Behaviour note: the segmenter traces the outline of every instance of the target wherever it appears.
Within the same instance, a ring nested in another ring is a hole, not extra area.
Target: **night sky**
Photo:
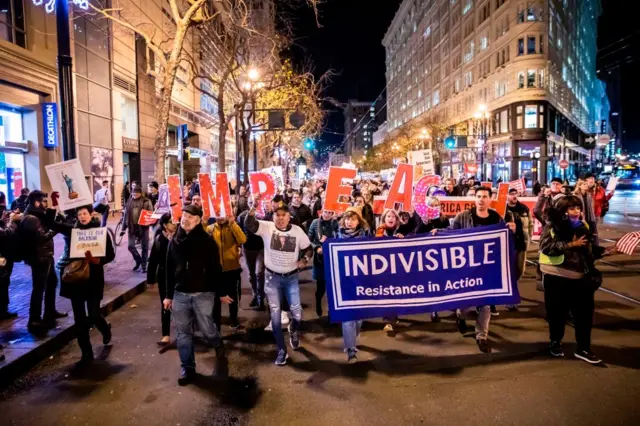
[[[295,45],[288,54],[299,65],[310,59],[315,66],[315,72],[318,76],[331,69],[338,73],[325,94],[344,103],[350,99],[373,102],[385,87],[385,58],[382,40],[402,0],[327,0],[321,5],[320,14],[321,28],[317,28],[313,14],[309,8],[302,7],[290,13],[293,18]],[[640,63],[636,59],[638,55],[640,32],[637,28],[637,17],[629,11],[629,6],[622,8],[620,0],[602,0],[604,11],[599,23],[599,48],[608,47],[603,53],[608,55],[598,61],[598,67],[602,69],[601,78],[610,79],[613,75],[608,71],[620,66],[622,82],[622,95],[623,125],[625,132],[625,148],[631,151],[640,151],[640,103],[637,96],[640,92]],[[338,108],[325,104],[325,108],[330,110],[327,130],[318,143],[318,148],[328,144],[340,144],[343,139],[343,117]]]

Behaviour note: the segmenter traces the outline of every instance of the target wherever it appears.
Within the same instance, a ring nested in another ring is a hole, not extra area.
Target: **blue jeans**
[[[356,321],[348,321],[342,323],[342,331],[343,335],[344,347],[345,351],[349,349],[356,349],[357,338],[359,335],[362,324],[362,320]]]
[[[214,302],[216,295],[212,292],[190,293],[185,293],[176,291],[174,295],[172,306],[172,315],[176,324],[177,338],[177,346],[181,363],[181,367],[185,369],[195,369],[195,361],[193,341],[193,326],[194,316],[198,326],[207,342],[213,347],[219,347],[222,343],[221,337],[212,317]]]
[[[301,320],[302,311],[300,299],[299,278],[297,273],[286,277],[270,273],[266,270],[265,291],[269,304],[272,327],[278,350],[286,350],[286,347],[281,322],[281,296],[284,295],[290,305],[290,309],[293,319],[292,319],[290,331],[297,331]]]

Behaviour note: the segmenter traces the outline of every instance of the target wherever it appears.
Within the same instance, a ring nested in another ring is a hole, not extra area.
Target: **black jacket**
[[[321,218],[317,218],[311,223],[308,234],[313,250],[313,279],[320,280],[324,279],[324,266],[323,255],[317,253],[318,249],[322,247],[321,239],[324,235],[329,239],[338,237],[339,227],[338,221],[331,219],[326,221]]]
[[[434,229],[447,229],[450,225],[450,220],[443,215],[442,214],[439,218],[430,220],[426,223],[421,220],[419,225],[416,228],[414,232],[416,235],[429,233]]]
[[[166,266],[169,241],[160,230],[155,237],[151,249],[149,258],[147,274],[147,283],[158,284],[158,288],[162,288],[166,289]]]
[[[311,211],[309,207],[305,204],[301,204],[299,207],[293,206],[289,206],[289,211],[292,218],[292,222],[297,225],[301,227],[307,231],[313,219]]]
[[[11,203],[11,210],[14,211],[17,209],[22,213],[24,213],[27,207],[28,203],[28,196],[24,195],[21,195]]]
[[[135,230],[138,228],[147,229],[149,226],[144,226],[138,225],[137,221],[139,218],[133,218],[134,210],[134,206],[138,205],[137,206],[140,210],[144,210],[153,211],[153,206],[151,201],[147,198],[143,196],[138,199],[130,198],[125,207],[125,218],[124,222],[123,231],[128,229],[130,233],[131,232],[135,234]]]
[[[245,210],[237,217],[237,221],[243,232],[246,236],[247,240],[243,246],[246,250],[253,250],[255,251],[264,249],[264,243],[262,238],[251,232],[246,228],[245,224],[246,220],[249,210]]]
[[[54,243],[53,239],[56,233],[53,227],[56,211],[52,209],[44,210],[28,205],[23,218],[18,230],[18,238],[20,238],[20,245],[25,249],[22,254],[24,262],[30,265],[54,256]]]
[[[147,197],[151,202],[153,208],[155,209],[155,207],[158,201],[159,197],[159,192],[155,194],[154,194],[150,192],[147,195]]]
[[[105,280],[104,271],[104,265],[111,262],[115,259],[115,250],[109,234],[107,234],[106,243],[106,255],[98,260],[101,262],[97,264],[90,264],[89,268],[90,270],[89,280],[86,282],[80,282],[68,283],[61,280],[60,295],[65,298],[87,300],[102,300],[104,291]],[[84,229],[99,228],[101,224],[99,220],[93,218],[89,224],[83,225],[78,222],[72,226],[64,224],[59,224],[59,228],[64,235],[70,236],[73,228]]]
[[[215,292],[217,297],[223,297],[231,294],[222,279],[222,269],[217,245],[211,236],[206,232],[202,226],[197,226],[188,234],[180,227],[173,239],[169,242],[166,265],[167,299],[173,299],[175,291],[187,293],[208,292]]]

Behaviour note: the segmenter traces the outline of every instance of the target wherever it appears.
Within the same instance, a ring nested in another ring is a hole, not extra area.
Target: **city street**
[[[520,311],[512,314],[502,309],[499,317],[493,317],[490,338],[495,344],[492,355],[479,354],[472,333],[460,336],[451,317],[433,325],[426,315],[402,318],[393,337],[386,336],[379,320],[365,322],[360,342],[359,364],[348,365],[343,351],[340,327],[312,314],[314,284],[306,270],[301,283],[304,312],[303,350],[291,354],[289,366],[275,367],[273,337],[262,329],[267,323],[266,314],[244,309],[240,315],[243,328],[236,332],[223,325],[229,356],[229,378],[212,377],[215,354],[199,345],[197,356],[199,379],[190,387],[178,387],[176,380],[180,369],[175,348],[161,354],[154,342],[160,338],[159,297],[156,289],[149,289],[107,318],[113,324],[114,344],[103,349],[98,333],[93,333],[94,348],[99,360],[88,372],[73,369],[80,353],[74,341],[3,391],[0,397],[0,410],[7,425],[154,425],[297,424],[314,425],[337,424],[484,424],[490,423],[535,425],[562,424],[637,424],[640,420],[640,408],[636,402],[640,393],[640,305],[603,291],[597,293],[596,325],[593,335],[593,350],[603,358],[606,366],[594,367],[572,358],[573,334],[571,326],[566,331],[565,360],[549,358],[545,352],[547,333],[541,293],[535,290],[532,266],[520,286],[523,300]],[[605,267],[605,286],[638,297],[637,272]],[[616,263],[639,271],[639,264],[627,256],[614,259]],[[244,288],[242,306],[246,308],[250,299],[249,288]],[[468,313],[470,326],[474,316]]]

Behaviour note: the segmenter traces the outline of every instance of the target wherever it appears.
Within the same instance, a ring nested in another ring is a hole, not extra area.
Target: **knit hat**
[[[196,216],[202,217],[203,215],[202,209],[192,204],[184,207],[183,207],[182,211],[190,214]]]
[[[135,193],[140,193],[141,195],[142,191],[142,188],[138,186],[134,187],[134,188],[132,192]]]
[[[348,208],[347,208],[345,212],[345,214],[351,212],[355,213],[360,219],[362,221],[364,221],[362,211],[362,207],[358,206],[352,206]]]
[[[40,202],[44,199],[48,197],[48,194],[39,190],[35,190],[28,194],[28,202],[31,204],[36,201]]]

